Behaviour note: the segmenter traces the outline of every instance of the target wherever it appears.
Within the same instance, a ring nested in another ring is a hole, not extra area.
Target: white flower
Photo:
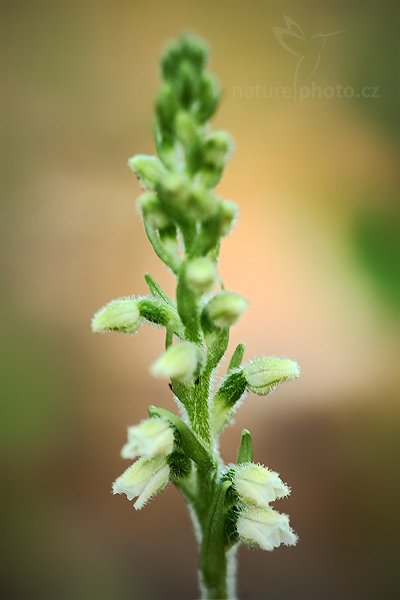
[[[125,493],[129,501],[137,497],[134,507],[138,510],[142,508],[151,497],[164,489],[169,480],[170,469],[166,461],[166,458],[162,456],[158,456],[151,458],[140,458],[132,465],[119,477],[115,481],[113,485],[113,494],[120,494]]]
[[[166,456],[172,453],[174,444],[174,434],[173,430],[167,422],[158,418],[153,418],[142,421],[139,425],[128,428],[128,441],[123,447],[121,453],[122,458],[131,459],[141,456],[151,457],[157,455]]]
[[[191,342],[182,342],[170,346],[152,366],[151,370],[154,376],[169,379],[175,379],[184,384],[191,384],[195,378],[195,374],[200,370],[202,356],[200,348]]]
[[[236,525],[238,534],[242,541],[251,546],[270,551],[282,544],[287,545],[296,545],[298,538],[289,525],[289,517],[274,510],[269,507],[263,509],[255,508],[244,508],[239,517]]]
[[[97,332],[117,331],[123,333],[134,333],[139,327],[142,321],[137,301],[130,297],[113,300],[96,312],[92,320],[92,331]]]
[[[248,463],[241,465],[235,466],[235,473],[233,479],[233,485],[242,502],[259,506],[263,506],[277,499],[290,495],[290,490],[282,481],[277,473],[257,464]]]
[[[259,395],[266,395],[275,389],[278,384],[285,381],[294,379],[299,377],[300,373],[300,366],[294,361],[289,359],[276,357],[260,357],[243,366],[243,373],[246,379],[248,388],[253,392]]]

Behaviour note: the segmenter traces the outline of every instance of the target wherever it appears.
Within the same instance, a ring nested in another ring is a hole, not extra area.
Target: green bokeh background
[[[231,131],[238,148],[217,191],[241,204],[241,217],[234,233],[224,242],[220,270],[227,287],[250,299],[250,309],[232,333],[231,345],[245,340],[248,359],[262,353],[292,356],[303,366],[303,377],[266,398],[249,397],[232,429],[224,433],[222,447],[227,461],[234,459],[242,426],[252,429],[257,459],[278,471],[293,489],[291,498],[278,503],[300,535],[299,546],[266,553],[240,549],[239,597],[260,600],[390,600],[400,597],[396,568],[399,552],[397,446],[400,297],[400,229],[398,188],[399,112],[399,2],[277,2],[233,0],[170,2],[4,0],[0,3],[2,35],[1,237],[2,251],[2,496],[3,598],[25,600],[177,600],[198,597],[196,548],[187,511],[176,490],[170,488],[138,514],[124,498],[110,495],[111,482],[126,467],[119,455],[127,426],[144,418],[149,402],[174,408],[167,385],[148,376],[148,364],[162,352],[163,341],[159,331],[147,328],[134,337],[93,336],[88,329],[92,312],[114,296],[145,293],[143,273],[148,271],[172,293],[174,281],[152,253],[134,206],[140,189],[125,163],[133,153],[152,153],[151,120],[158,81],[157,61],[165,40],[191,28],[212,45],[212,65],[225,92],[215,125]],[[277,43],[272,27],[284,27],[286,14],[300,25],[309,41],[312,35],[344,31],[328,39],[312,79],[301,83],[326,89],[338,84],[354,88],[354,98],[314,97],[300,100],[269,96],[265,91],[292,85],[298,58]],[[378,97],[361,97],[363,88],[377,88]]]

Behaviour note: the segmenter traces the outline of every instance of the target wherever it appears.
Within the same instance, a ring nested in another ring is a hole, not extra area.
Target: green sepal
[[[211,410],[212,430],[214,435],[217,435],[226,424],[228,424],[233,417],[235,410],[235,404],[239,401],[246,390],[246,382],[241,369],[237,369],[226,376],[216,394],[213,401]]]
[[[208,357],[207,364],[209,367],[213,369],[217,367],[224,355],[228,345],[229,339],[229,328],[223,328],[218,330],[217,330],[212,334],[207,336]]]
[[[233,506],[229,509],[228,509],[225,515],[224,526],[224,535],[227,545],[232,546],[238,542],[239,538],[236,526],[237,522],[240,512],[236,506]]]
[[[167,458],[167,462],[170,467],[172,476],[178,479],[182,478],[186,478],[191,472],[191,460],[188,458],[183,450],[177,447]]]
[[[206,343],[207,344],[208,354],[207,366],[211,369],[216,368],[226,351],[229,340],[229,328],[217,328],[210,320],[206,309],[203,309],[201,316],[201,325]]]
[[[245,345],[241,342],[236,348],[231,358],[228,369],[228,373],[241,366],[239,365],[241,365],[245,349]]]
[[[164,245],[160,237],[159,231],[152,226],[148,219],[147,220],[143,213],[143,220],[146,233],[149,240],[152,245],[154,250],[161,260],[176,274],[179,270],[180,265],[180,261],[179,257],[176,253],[171,251],[168,247]]]
[[[144,276],[144,278],[151,294],[155,297],[163,301],[167,304],[176,309],[175,303],[173,301],[162,289],[159,285],[152,277],[150,274],[146,273]]]
[[[148,412],[150,417],[161,417],[167,419],[171,424],[179,433],[182,446],[182,449],[188,458],[192,459],[199,467],[202,471],[213,471],[216,467],[215,461],[203,443],[199,438],[188,426],[181,418],[170,411],[166,409],[153,406],[148,406]]]
[[[163,301],[150,297],[139,299],[137,302],[140,314],[145,319],[150,322],[173,330],[176,335],[182,338],[184,334],[183,325],[175,308],[172,307]]]
[[[197,302],[197,296],[193,290],[187,285],[186,278],[186,263],[182,263],[179,274],[176,292],[177,304],[177,309],[180,317],[185,327],[187,338],[191,341],[198,343],[201,343],[200,323]]]
[[[241,440],[237,456],[236,464],[241,464],[251,462],[253,461],[253,448],[251,435],[248,429],[243,429],[241,436]]]
[[[241,369],[237,369],[225,377],[214,398],[214,402],[219,403],[228,408],[232,408],[240,399],[246,390],[246,380]]]

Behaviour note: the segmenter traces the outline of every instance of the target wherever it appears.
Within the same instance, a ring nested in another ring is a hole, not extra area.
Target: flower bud
[[[211,290],[216,281],[217,274],[215,264],[208,257],[199,257],[189,262],[186,269],[186,281],[189,287],[198,294],[202,294]]]
[[[177,66],[178,66],[182,56],[179,40],[171,40],[167,45],[161,58],[161,69],[163,77],[167,80],[173,79]]]
[[[194,143],[198,143],[199,134],[198,131],[198,126],[196,121],[191,113],[186,111],[181,110],[177,114],[175,120],[175,125],[176,133],[178,140],[182,142],[186,146],[190,146]]]
[[[165,168],[159,158],[154,156],[140,155],[136,155],[128,160],[128,164],[137,176],[144,187],[153,190],[161,179],[165,176],[166,172]]]
[[[165,213],[157,196],[154,192],[148,192],[141,195],[138,200],[138,205],[144,219],[155,229],[161,230],[167,227],[171,224],[171,220]]]
[[[138,302],[134,299],[130,298],[121,298],[112,301],[96,312],[92,320],[92,332],[103,332],[112,331],[124,333],[134,333],[139,327],[142,321],[138,306]]]
[[[246,310],[248,303],[242,296],[232,292],[221,292],[214,296],[209,302],[207,306],[208,315],[211,321],[218,327],[228,327],[235,323],[244,312]]]
[[[181,383],[188,385],[192,383],[202,367],[203,357],[200,348],[191,342],[182,342],[170,346],[158,360],[152,365],[151,369],[153,376],[169,379],[175,379]]]
[[[231,230],[234,224],[237,219],[239,212],[239,207],[235,202],[227,200],[221,200],[220,203],[220,231],[222,236],[227,235]]]
[[[191,62],[184,57],[182,57],[176,67],[174,76],[171,80],[175,93],[180,105],[186,109],[190,108],[192,104],[196,99],[198,94],[199,81],[196,69]]]
[[[163,142],[172,145],[174,138],[174,126],[175,116],[178,109],[178,103],[171,85],[167,83],[164,83],[159,90],[156,102],[156,120]]]
[[[210,191],[200,184],[198,183],[191,186],[190,191],[186,200],[186,206],[185,208],[188,214],[193,218],[202,220],[211,215],[215,212],[216,206],[213,196]]]
[[[209,135],[205,145],[203,153],[205,165],[210,168],[221,169],[225,164],[232,152],[233,148],[233,143],[231,137],[227,132],[221,130],[219,131],[214,131]]]
[[[220,95],[219,86],[215,78],[211,73],[205,72],[202,76],[200,81],[198,95],[198,106],[196,112],[196,116],[200,123],[203,123],[209,119],[214,113],[219,103]]]
[[[289,517],[274,510],[268,507],[262,509],[246,507],[242,511],[237,521],[236,527],[239,536],[243,542],[251,546],[265,550],[271,551],[282,544],[287,545],[296,545],[298,538],[289,525]]]
[[[181,54],[195,67],[198,72],[201,72],[205,67],[209,52],[209,48],[205,41],[191,33],[185,33],[180,39]]]
[[[278,474],[258,464],[248,463],[234,467],[233,486],[239,497],[243,503],[262,507],[270,502],[284,497],[290,495],[290,490],[281,480]]]
[[[114,494],[120,494],[124,493],[130,501],[135,497],[137,497],[134,507],[138,510],[142,508],[151,497],[163,490],[169,481],[170,469],[164,456],[158,456],[151,458],[140,458],[132,465],[119,477],[115,481],[112,488]]]
[[[275,389],[278,384],[285,381],[294,379],[299,377],[300,373],[299,365],[294,361],[289,359],[276,357],[260,357],[243,366],[243,371],[247,384],[248,389],[259,395],[266,395]]]
[[[186,200],[187,200],[189,189],[189,182],[183,174],[179,173],[168,173],[159,183],[158,190],[161,203],[164,208],[168,213],[179,214],[184,214]]]

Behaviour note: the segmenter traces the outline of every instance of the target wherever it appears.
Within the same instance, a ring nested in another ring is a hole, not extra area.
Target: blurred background
[[[211,66],[225,93],[213,125],[230,130],[238,146],[217,192],[241,205],[241,217],[232,235],[223,243],[220,270],[227,287],[248,297],[251,307],[232,332],[230,347],[245,340],[247,360],[261,354],[290,356],[302,364],[302,377],[266,398],[249,396],[233,427],[223,434],[222,447],[226,461],[234,460],[242,426],[252,430],[256,459],[280,473],[293,489],[290,499],[278,502],[300,536],[299,546],[268,553],[240,548],[239,593],[243,599],[382,600],[400,598],[396,573],[399,545],[397,446],[399,379],[400,284],[399,135],[399,2],[276,2],[235,0],[79,2],[32,0],[4,0],[0,3],[2,32],[1,241],[2,247],[2,496],[3,598],[26,600],[148,600],[197,598],[197,551],[186,506],[171,486],[139,514],[125,498],[110,495],[111,483],[127,465],[118,456],[129,426],[144,418],[149,402],[175,408],[166,383],[150,378],[147,366],[161,353],[164,342],[160,331],[144,327],[136,337],[91,335],[90,320],[93,312],[113,297],[147,293],[142,275],[148,271],[173,295],[173,279],[150,249],[134,205],[140,188],[126,165],[129,155],[154,152],[151,134],[153,103],[158,84],[157,60],[166,40],[189,28],[208,40],[212,48]]]

